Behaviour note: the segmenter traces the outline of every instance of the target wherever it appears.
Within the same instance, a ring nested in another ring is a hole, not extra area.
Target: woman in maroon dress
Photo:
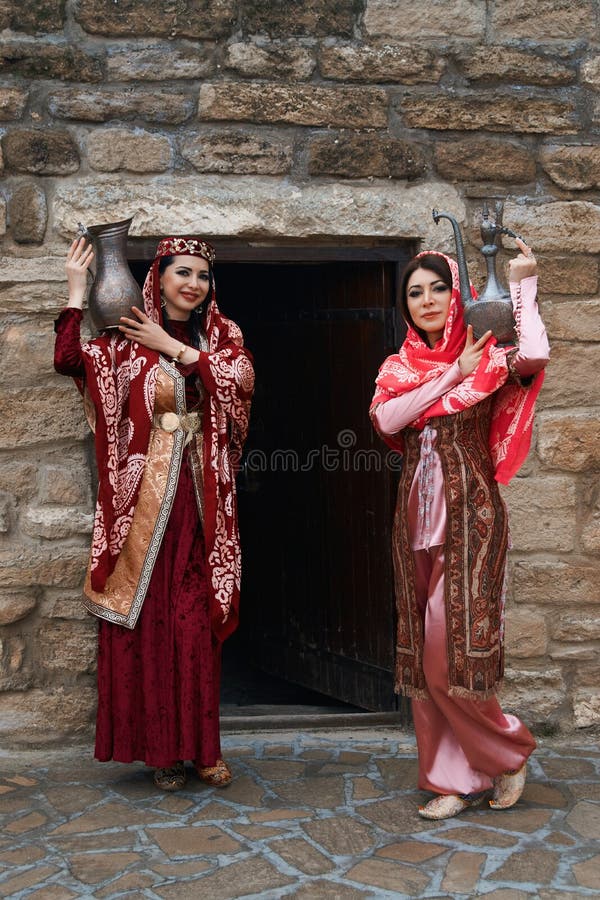
[[[99,617],[98,702],[95,755],[99,760],[142,761],[155,768],[154,783],[163,790],[180,790],[185,784],[184,760],[192,760],[203,782],[222,787],[231,781],[231,771],[220,755],[219,710],[221,643],[237,626],[240,577],[240,556],[234,476],[247,429],[254,374],[239,328],[218,312],[213,273],[214,249],[202,239],[169,238],[162,240],[144,286],[144,312],[136,310],[121,319],[121,326],[81,345],[79,334],[88,268],[94,253],[83,239],[72,243],[66,260],[70,300],[56,322],[55,369],[74,378],[83,395],[86,414],[95,433],[99,485],[91,555],[84,593],[86,607]]]

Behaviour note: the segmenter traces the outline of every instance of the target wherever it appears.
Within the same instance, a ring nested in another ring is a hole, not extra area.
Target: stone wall
[[[449,249],[449,229],[432,225],[429,209],[434,205],[454,213],[463,224],[474,260],[482,197],[507,197],[504,222],[527,236],[537,252],[541,269],[541,303],[553,346],[532,452],[521,475],[507,490],[514,536],[508,629],[509,664],[505,700],[533,720],[568,730],[600,723],[600,484],[598,341],[600,337],[598,257],[600,250],[600,61],[597,0],[442,0],[153,0],[42,0],[34,4],[0,0],[0,172],[0,287],[2,383],[0,390],[0,514],[2,578],[0,592],[0,728],[4,741],[60,740],[87,731],[94,712],[95,623],[82,612],[79,597],[92,520],[90,444],[75,388],[52,373],[52,320],[65,301],[64,252],[78,222],[111,221],[135,214],[133,233],[141,237],[174,231],[244,239],[353,242],[406,238]]]

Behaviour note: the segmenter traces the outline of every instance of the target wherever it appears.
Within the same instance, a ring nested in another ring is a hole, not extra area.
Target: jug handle
[[[75,237],[76,241],[82,237],[91,245],[93,242],[92,236],[86,226],[82,223],[78,221],[78,226]],[[96,270],[96,261],[95,256],[88,268],[88,271],[92,279],[95,280]]]

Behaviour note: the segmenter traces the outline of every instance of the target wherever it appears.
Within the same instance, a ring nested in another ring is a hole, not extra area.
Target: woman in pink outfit
[[[531,733],[516,717],[503,714],[495,695],[503,674],[503,616],[505,571],[509,540],[507,514],[497,484],[509,482],[524,460],[530,445],[534,409],[549,351],[545,330],[536,306],[537,267],[532,251],[519,239],[520,254],[510,262],[510,286],[516,322],[517,346],[499,348],[489,331],[475,342],[471,327],[464,327],[457,263],[441,253],[422,252],[405,267],[400,296],[409,331],[398,353],[387,358],[379,371],[371,411],[373,423],[386,442],[404,457],[393,534],[393,551],[398,618],[396,652],[396,690],[412,697],[419,758],[419,786],[438,795],[418,811],[426,818],[448,818],[477,803],[491,792],[490,807],[501,810],[515,804],[524,788],[526,762],[536,745]]]

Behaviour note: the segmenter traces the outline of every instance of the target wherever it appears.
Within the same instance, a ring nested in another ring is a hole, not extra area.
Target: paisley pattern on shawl
[[[495,468],[495,480],[507,484],[523,463],[530,447],[535,403],[544,379],[542,370],[527,387],[510,377],[509,362],[510,348],[498,348],[493,337],[487,344],[477,369],[431,405],[411,426],[421,431],[429,419],[461,412],[494,394],[489,440],[489,448]],[[466,330],[461,303],[458,267],[455,260],[437,251],[423,251],[418,257],[433,253],[446,259],[452,274],[452,294],[444,333],[434,348],[430,348],[413,326],[409,326],[406,338],[399,351],[386,359],[380,369],[376,381],[376,389],[371,405],[371,416],[379,404],[409,391],[441,375],[451,367],[460,356],[466,342]],[[402,435],[381,436],[389,446],[401,455],[405,452]],[[471,284],[472,295],[475,300],[478,295]]]
[[[241,555],[238,525],[235,479],[248,429],[251,398],[254,386],[254,371],[250,356],[244,348],[242,332],[236,324],[221,314],[217,306],[211,266],[211,285],[204,317],[204,327],[208,343],[208,351],[199,353],[198,369],[205,391],[203,418],[203,443],[204,532],[211,620],[214,633],[221,641],[234,631],[238,624],[241,575]],[[166,239],[160,242],[157,255],[145,281],[143,292],[146,315],[162,325],[158,267],[160,256],[192,253],[208,259],[212,266],[214,251],[205,241],[198,247],[188,247],[185,239]]]
[[[99,480],[91,559],[91,579],[94,590],[101,592],[113,570],[130,529],[141,484],[152,423],[152,409],[159,354],[124,338],[117,332],[101,335],[81,346],[86,375],[85,385],[95,411],[95,443]]]

